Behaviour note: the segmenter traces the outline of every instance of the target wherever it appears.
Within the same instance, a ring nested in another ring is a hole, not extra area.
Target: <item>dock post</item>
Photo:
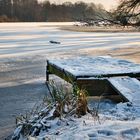
[[[46,73],[46,84],[49,80],[49,61],[47,60]]]

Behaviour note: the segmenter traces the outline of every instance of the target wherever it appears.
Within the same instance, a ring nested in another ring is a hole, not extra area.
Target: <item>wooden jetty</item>
[[[140,100],[140,80],[139,82],[140,76],[140,66],[139,64],[135,64],[131,62],[124,60],[116,59],[109,57],[79,57],[71,59],[53,60],[47,60],[46,79],[46,81],[49,81],[49,74],[53,74],[61,78],[70,83],[75,83],[79,88],[86,89],[91,96],[102,96],[102,95],[110,97],[113,95],[117,95],[121,96],[123,101],[129,101],[133,102],[137,100],[137,96]]]

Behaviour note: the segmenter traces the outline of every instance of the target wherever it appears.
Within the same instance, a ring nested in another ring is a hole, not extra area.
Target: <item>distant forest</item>
[[[100,17],[107,17],[108,15],[108,13],[101,4],[97,5],[96,5],[93,3],[89,3],[79,2],[81,1],[74,3],[74,4],[70,2],[66,2],[62,4],[58,4],[50,3],[49,1],[45,1],[40,3],[36,0],[0,0],[0,21],[3,22],[13,21],[28,22],[43,22],[45,21],[54,22],[52,21],[59,22],[57,21],[61,22],[66,21],[64,22],[72,21],[90,19],[97,19]]]

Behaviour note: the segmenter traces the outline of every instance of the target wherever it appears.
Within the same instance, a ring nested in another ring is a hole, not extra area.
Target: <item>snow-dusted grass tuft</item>
[[[69,126],[74,125],[74,121],[73,118],[80,118],[88,113],[90,113],[92,118],[93,117],[98,118],[99,120],[98,111],[94,110],[89,110],[87,100],[87,91],[82,89],[79,89],[76,85],[73,91],[68,89],[63,86],[59,86],[53,81],[51,81],[48,86],[50,95],[46,96],[43,100],[39,105],[35,105],[31,112],[28,112],[24,115],[20,115],[16,117],[16,121],[17,127],[12,137],[13,140],[24,139],[25,139],[31,136],[32,137],[37,137],[43,134],[46,136],[52,134],[58,135],[60,133],[57,128]],[[83,120],[83,124],[87,125],[86,124]],[[98,119],[93,119],[96,120]]]

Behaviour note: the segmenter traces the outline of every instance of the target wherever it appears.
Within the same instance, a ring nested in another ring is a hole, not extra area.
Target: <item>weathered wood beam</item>
[[[54,75],[58,76],[68,82],[72,84],[75,80],[76,82],[77,77],[72,74],[69,72],[65,71],[65,70],[60,68],[53,64],[49,63],[49,60],[47,63],[47,74],[56,74]]]

